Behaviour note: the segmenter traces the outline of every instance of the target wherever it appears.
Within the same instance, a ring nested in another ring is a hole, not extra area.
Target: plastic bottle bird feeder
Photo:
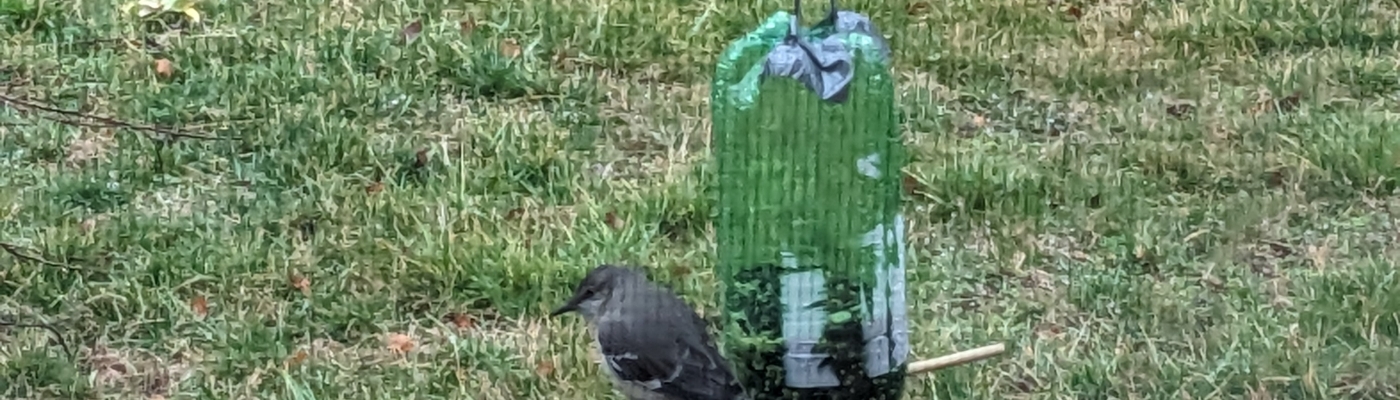
[[[719,213],[716,225],[719,275],[723,283],[725,351],[752,400],[812,398],[879,400],[901,398],[909,349],[904,283],[905,269],[900,170],[906,158],[898,127],[888,46],[865,15],[836,9],[833,1],[830,16],[809,29],[799,26],[800,3],[792,14],[778,11],[756,30],[732,43],[720,59],[712,87],[713,149],[719,173]]]

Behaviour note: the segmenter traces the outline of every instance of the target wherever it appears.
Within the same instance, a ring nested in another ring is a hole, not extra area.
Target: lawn
[[[616,399],[594,365],[580,318],[546,318],[588,268],[599,263],[639,264],[714,317],[713,168],[709,162],[708,80],[723,47],[787,4],[780,1],[585,0],[480,2],[255,0],[198,2],[199,22],[177,13],[138,19],[114,1],[0,0],[0,260],[0,398],[475,399]],[[911,162],[906,168],[910,309],[916,360],[1001,341],[1008,352],[998,358],[910,379],[909,399],[1394,399],[1400,387],[1400,2],[1373,0],[1300,1],[1284,0],[842,0],[842,5],[869,14],[891,41]]]

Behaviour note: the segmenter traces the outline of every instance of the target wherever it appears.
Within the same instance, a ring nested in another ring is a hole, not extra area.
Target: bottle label
[[[781,279],[781,294],[784,307],[782,332],[787,349],[784,359],[784,368],[786,376],[786,386],[797,388],[815,388],[840,386],[840,381],[834,372],[820,366],[828,357],[825,353],[816,352],[815,346],[820,342],[827,315],[822,307],[810,307],[822,303],[825,281],[822,270],[809,270],[784,274]],[[787,269],[798,269],[796,255],[784,252],[783,257],[783,266]]]
[[[882,224],[867,234],[865,244],[874,251],[876,262],[876,284],[874,289],[873,304],[867,304],[863,312],[872,317],[865,320],[864,336],[867,340],[867,358],[865,364],[868,376],[881,376],[906,362],[909,349],[909,333],[905,293],[906,251],[904,232],[904,217],[896,213],[891,225]],[[888,246],[895,246],[895,259],[891,261],[887,255]]]
[[[906,250],[904,244],[904,218],[896,214],[891,224],[880,224],[862,237],[865,247],[874,252],[876,281],[873,296],[862,292],[862,325],[866,346],[865,366],[867,375],[872,377],[885,375],[906,362],[909,350],[907,313],[905,295],[905,274]],[[795,388],[819,388],[841,386],[840,381],[833,370],[820,365],[828,358],[827,354],[816,351],[827,319],[826,311],[819,306],[824,299],[825,280],[822,271],[793,271],[782,276],[781,295],[784,304],[783,333],[787,348],[784,364],[787,386]],[[796,270],[799,265],[796,255],[784,251],[782,264],[786,269]],[[896,246],[896,260],[890,260],[886,252],[888,246]]]

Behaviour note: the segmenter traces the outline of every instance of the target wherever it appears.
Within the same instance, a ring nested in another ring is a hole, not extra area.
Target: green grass
[[[200,3],[205,21],[177,31],[121,14],[116,2],[0,0],[0,95],[140,125],[176,126],[221,140],[171,139],[131,129],[64,123],[58,114],[11,104],[0,105],[0,239],[35,260],[0,253],[0,313],[20,322],[52,324],[78,354],[70,359],[45,330],[0,327],[0,398],[598,399],[615,398],[589,358],[587,336],[578,318],[544,319],[588,267],[605,262],[642,264],[713,316],[712,172],[708,165],[707,83],[718,51],[784,2],[575,0],[514,2],[266,1]],[[1106,0],[1084,1],[963,0],[944,2],[849,0],[842,4],[871,15],[894,47],[912,162],[910,295],[915,357],[927,358],[1000,340],[1009,352],[996,359],[912,379],[909,398],[1202,399],[1379,399],[1400,397],[1400,139],[1397,4],[1385,1]],[[405,356],[389,350],[390,335],[405,334],[416,344]],[[422,34],[403,45],[399,31],[420,18]],[[177,67],[168,78],[155,73],[157,57]],[[458,23],[469,17],[477,28],[465,38]]]

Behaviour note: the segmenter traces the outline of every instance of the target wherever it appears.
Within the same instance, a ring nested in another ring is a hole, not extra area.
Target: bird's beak
[[[551,312],[550,317],[554,317],[569,312],[578,310],[578,306],[582,301],[585,293],[576,293],[564,304]]]
[[[577,306],[573,304],[566,304],[551,312],[549,316],[551,317],[555,317],[562,314],[572,311],[576,310]]]

